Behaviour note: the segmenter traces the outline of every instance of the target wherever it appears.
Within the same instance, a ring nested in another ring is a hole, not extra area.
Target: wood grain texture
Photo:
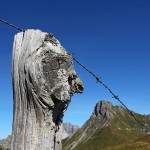
[[[70,101],[71,97],[74,93],[82,93],[83,89],[82,83],[78,77],[73,67],[72,60],[71,56],[67,53],[58,40],[51,34],[46,33],[39,30],[30,30],[32,29],[24,31],[26,32],[21,32],[16,35],[15,36],[13,48],[12,65],[13,91],[14,106],[13,123],[13,130],[12,139],[11,150],[62,150],[61,137],[62,119],[65,111],[67,108]]]

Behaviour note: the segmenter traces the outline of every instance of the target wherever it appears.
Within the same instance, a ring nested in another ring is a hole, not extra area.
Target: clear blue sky
[[[103,81],[116,93],[129,108],[136,112],[144,114],[150,114],[150,32],[150,0],[68,0],[32,0],[28,1],[10,0],[0,1],[0,18],[19,26],[24,29],[27,29],[31,28],[53,33],[60,41],[65,48],[70,51],[75,53],[75,57],[83,64],[85,65],[96,74],[102,77]],[[12,129],[13,101],[11,79],[11,61],[13,38],[18,31],[5,25],[0,22],[0,139],[5,137],[10,134]],[[85,89],[82,95],[78,94],[73,97],[70,106],[65,114],[64,122],[69,122],[81,126],[90,116],[96,103],[100,100],[108,100],[115,104],[119,104],[103,87],[98,85],[93,77],[92,77],[76,64],[75,65],[76,70],[84,84]]]

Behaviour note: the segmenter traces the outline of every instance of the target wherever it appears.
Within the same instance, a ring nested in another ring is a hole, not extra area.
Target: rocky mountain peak
[[[148,115],[146,115],[149,120],[150,120],[150,114]]]
[[[112,110],[112,106],[113,107],[112,103],[105,100],[101,100],[103,101],[99,101],[96,105],[94,109],[93,116],[96,117],[102,117],[106,119],[111,119],[113,116],[112,112],[111,114]]]

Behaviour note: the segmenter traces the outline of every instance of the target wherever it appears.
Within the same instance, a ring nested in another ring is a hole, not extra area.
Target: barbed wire
[[[145,125],[145,124],[138,120],[132,111],[130,111],[126,105],[122,102],[118,95],[114,94],[114,92],[102,81],[100,77],[96,75],[86,67],[79,62],[73,55],[72,53],[72,55],[69,53],[68,53],[77,64],[79,65],[90,74],[95,78],[97,83],[99,83],[107,89],[113,97],[114,98],[118,101],[119,101],[119,102],[129,113],[135,120],[138,124],[142,126],[147,130],[144,131],[148,132],[149,130],[150,129],[146,126]],[[24,32],[26,31],[22,29],[4,20],[0,19],[0,23],[1,22],[20,31]]]
[[[114,98],[118,101],[120,102],[118,103],[122,103],[121,104],[129,113],[135,120],[136,122],[145,128],[147,129],[144,131],[148,132],[149,130],[149,128],[143,123],[137,119],[133,112],[129,110],[127,106],[122,102],[118,95],[115,95],[113,91],[101,80],[103,78],[96,75],[91,71],[83,65],[74,57],[73,56],[72,54],[72,59],[85,70],[95,78],[97,83],[99,83],[107,89],[113,97]]]
[[[0,19],[0,23],[1,22],[5,24],[18,30],[24,32],[24,30],[12,24],[11,24],[4,20]]]

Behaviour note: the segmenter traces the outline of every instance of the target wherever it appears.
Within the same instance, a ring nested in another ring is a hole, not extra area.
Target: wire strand
[[[85,70],[90,74],[96,79],[97,83],[100,83],[103,87],[104,85],[105,89],[107,89],[113,97],[114,98],[118,101],[119,101],[119,102],[128,112],[135,120],[138,124],[142,126],[147,130],[145,130],[146,134],[149,130],[149,128],[147,126],[137,119],[133,112],[129,110],[127,106],[122,102],[118,95],[115,95],[113,91],[101,80],[102,79],[97,76],[91,71],[79,62],[76,58],[72,56],[72,59]]]
[[[12,24],[11,24],[4,20],[0,19],[1,22],[5,24],[18,30],[24,32],[24,30]]]

